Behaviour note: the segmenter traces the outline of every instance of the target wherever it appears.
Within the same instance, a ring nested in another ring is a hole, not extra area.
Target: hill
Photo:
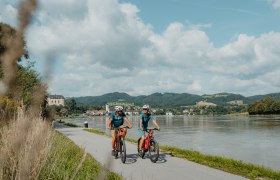
[[[221,93],[209,95],[197,95],[185,93],[154,93],[150,95],[132,96],[125,93],[113,92],[115,93],[110,93],[99,96],[95,96],[75,97],[77,104],[101,106],[109,102],[125,101],[126,102],[133,103],[140,106],[144,104],[148,104],[154,107],[173,107],[193,105],[199,101],[205,101],[214,103],[220,105],[225,104],[230,101],[237,100],[243,100],[245,104],[252,104],[266,97],[270,96],[276,99],[280,100],[280,93],[275,93],[263,95],[259,95],[246,97],[239,94],[227,93]]]
[[[275,99],[280,100],[280,93],[269,93],[271,94],[262,95],[258,95],[252,96],[245,98],[245,101],[244,102],[248,104],[252,104],[263,99],[267,97],[271,97]]]
[[[184,93],[183,94],[169,93],[155,93],[147,96],[143,95],[139,96],[131,96],[125,93],[113,92],[115,93],[110,93],[99,96],[95,96],[77,97],[75,99],[77,103],[77,104],[94,105],[103,105],[108,102],[124,101],[127,102],[133,103],[137,105],[149,104],[154,107],[168,107],[177,106],[190,105],[202,99],[201,96]]]

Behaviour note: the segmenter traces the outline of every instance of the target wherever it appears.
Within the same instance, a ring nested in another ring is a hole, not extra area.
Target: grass
[[[83,149],[80,148],[76,145],[70,140],[68,138],[57,132],[55,132],[52,138],[52,147],[46,164],[43,168],[39,176],[39,179],[88,179],[86,180],[95,179],[103,179],[118,180],[123,178],[115,173],[110,172],[104,168],[101,164],[94,159],[89,154],[85,154]]]
[[[49,153],[50,145],[49,141],[52,135],[52,132],[50,124],[39,116],[35,116],[27,115],[22,111],[20,110],[15,118],[16,119],[10,119],[9,122],[5,126],[1,127],[0,134],[0,179],[37,179],[42,167],[45,165],[48,154]]]
[[[227,116],[248,116],[250,114],[247,112],[243,112],[241,113],[235,113],[227,114]]]
[[[252,179],[280,179],[280,172],[275,171],[269,168],[249,163],[245,163],[242,161],[224,157],[203,154],[197,151],[190,150],[177,148],[178,147],[166,146],[160,146],[161,151],[170,153],[173,156],[186,159],[190,161],[194,162],[211,167],[217,169],[227,172],[245,177]],[[102,135],[106,135],[107,136],[104,132],[98,130],[88,129],[83,129],[86,130],[86,131]],[[129,138],[125,138],[127,139],[125,140],[133,143],[137,143],[137,140]]]
[[[71,123],[66,122],[68,123],[63,123],[64,125],[72,127],[81,127],[75,124]]]
[[[92,129],[83,129],[86,131],[97,134],[101,135],[105,135],[107,134],[103,132],[98,130]]]
[[[63,121],[59,120],[55,122],[57,122],[63,124],[67,126],[74,127],[82,127],[75,124]]]
[[[194,162],[214,168],[222,170],[226,172],[243,176],[252,179],[280,179],[280,172],[273,171],[272,169],[265,167],[256,165],[249,163],[245,163],[242,161],[235,160],[230,158],[222,157],[211,155],[206,155],[196,151],[177,148],[178,147],[166,146],[160,146],[160,149],[166,152],[170,152],[172,156],[183,158]]]

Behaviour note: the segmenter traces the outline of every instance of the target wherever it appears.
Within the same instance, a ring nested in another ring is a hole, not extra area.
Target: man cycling
[[[115,112],[112,113],[108,120],[108,129],[112,130],[111,131],[112,137],[112,155],[114,155],[115,151],[115,142],[117,137],[117,133],[116,128],[120,128],[125,126],[123,126],[124,120],[125,120],[128,125],[129,128],[132,128],[132,126],[129,120],[126,116],[124,112],[123,111],[123,107],[121,106],[115,106]],[[126,128],[123,128],[123,138],[125,138],[126,134]]]
[[[142,148],[144,141],[145,137],[144,134],[144,130],[148,128],[148,124],[150,120],[151,120],[158,130],[160,130],[160,127],[159,126],[152,115],[150,111],[150,109],[149,105],[145,105],[142,107],[143,111],[140,115],[140,121],[138,125],[138,130],[139,134],[141,137],[141,138],[138,149],[140,152],[142,149]]]

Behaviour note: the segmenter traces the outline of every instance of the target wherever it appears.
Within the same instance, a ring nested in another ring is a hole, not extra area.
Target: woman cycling
[[[115,106],[115,112],[112,113],[108,120],[108,129],[112,130],[111,131],[112,137],[112,154],[113,156],[115,152],[114,145],[115,147],[115,142],[117,137],[117,133],[116,128],[120,128],[125,126],[123,126],[124,120],[125,120],[128,125],[129,128],[132,128],[132,126],[129,120],[126,116],[124,112],[123,111],[123,107],[121,106]],[[126,128],[123,128],[123,138],[125,138],[126,134]]]
[[[142,148],[144,141],[145,138],[144,133],[147,128],[148,128],[148,124],[150,120],[151,120],[158,130],[160,130],[160,128],[158,124],[156,122],[154,118],[151,114],[149,105],[145,105],[142,107],[143,111],[140,115],[140,121],[138,125],[138,130],[139,134],[141,137],[141,138],[138,149],[140,152],[142,149]]]

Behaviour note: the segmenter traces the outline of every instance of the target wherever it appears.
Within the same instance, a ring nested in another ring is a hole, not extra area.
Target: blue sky
[[[131,1],[120,1],[123,2],[129,2],[135,4],[140,10],[139,16],[147,23],[151,24],[154,28],[155,32],[159,33],[165,30],[168,25],[172,22],[180,22],[186,24],[196,24],[207,25],[203,29],[216,46],[221,46],[226,43],[227,43],[236,35],[242,33],[250,35],[258,36],[265,32],[276,31],[280,31],[280,24],[275,22],[279,21],[280,11],[275,10],[268,1],[262,0],[234,0],[236,1],[228,0],[208,0],[210,1],[202,0],[166,0],[162,1],[158,0],[146,1],[133,0]]]
[[[280,0],[206,0],[148,0],[59,0],[39,1],[40,7],[26,33],[27,44],[32,60],[36,62],[36,68],[42,76],[48,77],[49,90],[50,94],[61,94],[67,96],[83,96],[100,95],[111,92],[125,92],[131,95],[145,95],[157,92],[168,92],[202,94],[212,94],[222,92],[238,93],[246,96],[278,92],[280,88],[280,53],[279,49],[280,39]],[[10,24],[16,28],[17,22],[17,9],[19,0],[5,0],[0,2],[0,21]]]

